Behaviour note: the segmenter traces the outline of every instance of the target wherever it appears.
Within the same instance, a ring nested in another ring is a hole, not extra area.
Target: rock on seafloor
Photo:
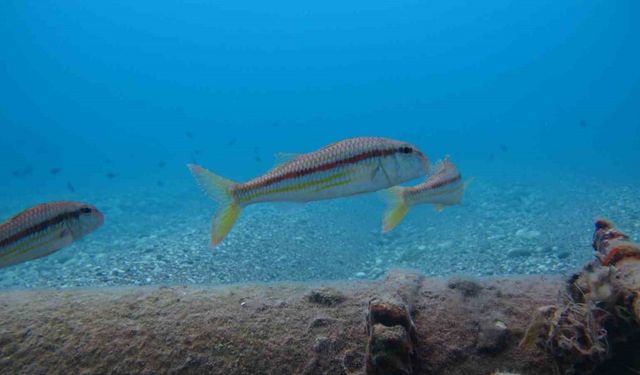
[[[367,334],[367,310],[371,302],[392,295],[412,321],[407,332],[415,345],[411,374],[486,375],[506,368],[521,374],[550,374],[553,363],[546,357],[522,351],[517,346],[533,313],[531,306],[544,306],[554,301],[562,282],[556,278],[532,277],[477,279],[467,282],[423,277],[396,271],[380,281],[364,281],[336,284],[270,284],[215,287],[153,287],[12,291],[0,292],[0,366],[6,374],[71,374],[80,372],[88,374],[329,374],[363,375],[370,338]]]

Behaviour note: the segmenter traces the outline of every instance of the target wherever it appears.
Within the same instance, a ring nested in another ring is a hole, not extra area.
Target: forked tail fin
[[[233,187],[238,184],[232,181],[219,176],[201,166],[194,164],[187,164],[194,177],[210,198],[218,203],[218,209],[212,221],[212,227],[211,242],[213,246],[218,245],[226,236],[230,231],[239,216],[241,210],[241,206],[234,197],[232,193]]]
[[[409,206],[403,194],[403,188],[399,186],[396,186],[389,189],[385,192],[388,205],[383,221],[383,232],[386,233],[394,229],[403,219],[409,211]]]

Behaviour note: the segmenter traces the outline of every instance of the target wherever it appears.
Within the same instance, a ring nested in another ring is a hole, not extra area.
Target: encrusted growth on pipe
[[[521,348],[530,349],[540,348],[553,355],[556,361],[558,372],[569,374],[573,373],[588,374],[595,372],[608,359],[615,355],[616,351],[624,351],[626,345],[638,339],[640,334],[640,245],[631,241],[629,236],[619,230],[607,219],[598,219],[595,224],[593,243],[596,259],[568,281],[566,292],[562,292],[556,305],[540,308],[520,344]]]
[[[417,331],[405,304],[396,301],[382,300],[374,297],[369,303],[367,318],[367,332],[369,337],[367,345],[366,366],[366,375],[410,375],[414,373],[416,358]]]

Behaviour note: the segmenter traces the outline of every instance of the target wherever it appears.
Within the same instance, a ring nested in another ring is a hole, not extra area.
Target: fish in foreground
[[[317,151],[298,156],[280,165],[263,175],[245,183],[237,183],[219,176],[198,165],[192,164],[188,166],[195,178],[209,196],[219,204],[219,209],[213,219],[212,228],[212,245],[217,245],[224,239],[237,219],[242,208],[250,204],[262,202],[305,202],[343,197],[381,190],[428,174],[430,170],[430,160],[418,149],[409,143],[385,138],[362,137],[344,140],[325,147]]]
[[[442,211],[445,206],[457,205],[461,203],[466,188],[471,180],[463,182],[461,174],[453,162],[447,157],[436,165],[434,173],[430,176],[422,183],[418,185],[410,187],[395,186],[387,191],[387,195],[389,202],[389,207],[385,215],[383,225],[383,231],[388,232],[395,228],[403,219],[409,211],[410,207],[419,204],[433,204],[438,211]]]
[[[70,244],[101,226],[104,221],[104,216],[97,208],[88,204],[73,202],[53,202],[38,205],[21,212],[0,225],[0,268],[39,258],[50,254]]]

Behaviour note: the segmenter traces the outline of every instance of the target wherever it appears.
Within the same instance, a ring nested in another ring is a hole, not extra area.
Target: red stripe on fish
[[[258,182],[254,184],[249,184],[239,187],[240,192],[265,187],[285,180],[299,178],[310,174],[330,170],[338,167],[357,163],[371,158],[391,156],[396,153],[403,152],[407,152],[406,148],[402,147],[396,149],[376,150],[372,150],[347,158],[323,164],[317,166],[296,171],[292,171],[278,176],[274,176]]]

